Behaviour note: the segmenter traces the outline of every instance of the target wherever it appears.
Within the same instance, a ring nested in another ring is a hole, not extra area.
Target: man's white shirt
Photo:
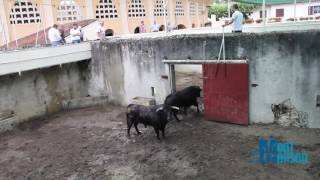
[[[70,31],[71,39],[72,41],[76,40],[80,40],[80,34],[81,34],[80,27],[79,27],[76,29],[72,28]],[[79,35],[77,35],[78,33]]]
[[[159,31],[160,25],[156,24],[152,24],[151,28],[151,32],[155,32]]]
[[[48,32],[48,37],[50,41],[50,42],[54,42],[61,41],[62,38],[61,37],[59,30],[55,28],[50,28],[50,30]]]
[[[103,26],[99,25],[96,32],[97,32],[98,36],[98,39],[103,39],[105,36],[105,28]]]
[[[244,18],[242,13],[240,11],[236,10],[232,15],[233,25],[233,31],[242,31],[243,27],[243,22]]]

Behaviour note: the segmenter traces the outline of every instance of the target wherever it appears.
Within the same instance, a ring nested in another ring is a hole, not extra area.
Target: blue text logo
[[[309,157],[307,153],[300,147],[296,147],[293,143],[289,142],[281,142],[277,140],[272,138],[268,139],[260,138],[258,147],[254,149],[251,153],[252,162],[256,163],[267,164],[301,164],[305,165],[309,163]]]

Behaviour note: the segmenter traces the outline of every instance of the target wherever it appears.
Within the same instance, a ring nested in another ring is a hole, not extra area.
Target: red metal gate
[[[206,119],[216,121],[238,124],[243,125],[248,125],[249,102],[249,85],[248,68],[248,64],[203,64],[204,88],[204,97],[205,113]]]

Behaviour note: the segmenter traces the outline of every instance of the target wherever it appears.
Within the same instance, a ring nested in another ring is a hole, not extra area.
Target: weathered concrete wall
[[[202,71],[202,65],[175,65],[175,70],[176,72],[189,73],[200,73],[201,75]]]
[[[320,52],[318,49],[320,46],[320,31],[310,31],[308,32],[301,32],[246,34],[226,34],[226,55],[227,59],[238,59],[247,58],[250,62],[250,118],[250,122],[255,122],[272,123],[274,119],[271,109],[271,104],[277,104],[289,98],[296,109],[307,114],[306,119],[309,127],[320,128],[320,108],[316,106],[316,96],[320,94]],[[129,102],[131,98],[138,96],[151,97],[150,86],[156,87],[156,98],[158,102],[161,102],[169,92],[169,83],[167,79],[162,79],[160,75],[168,75],[168,71],[165,66],[161,61],[163,58],[174,59],[217,59],[221,41],[221,35],[217,34],[199,34],[195,35],[176,35],[164,37],[151,37],[143,38],[139,37],[128,39],[113,39],[93,45],[93,63],[103,61],[106,88],[111,98],[120,103],[125,104]],[[251,84],[257,84],[257,87],[251,87]]]
[[[168,68],[164,66],[162,62],[163,54],[162,47],[158,46],[156,41],[142,41],[135,42],[135,41],[123,43],[120,41],[115,41],[111,40],[104,43],[97,43],[93,44],[93,53],[92,62],[94,67],[103,66],[103,75],[105,78],[105,90],[109,96],[110,101],[120,104],[125,105],[131,102],[132,98],[137,97],[152,97],[151,87],[154,87],[155,91],[155,95],[154,97],[158,103],[163,102],[164,98],[168,93],[170,91],[169,80],[161,76],[165,75],[168,76]]]
[[[98,96],[103,93],[89,93],[90,86],[92,87],[96,84],[93,81],[95,75],[91,75],[91,73],[96,73],[90,67],[90,61],[84,61],[76,63],[66,64],[61,67],[56,66],[39,70],[35,70],[23,72],[21,76],[16,74],[0,76],[0,113],[8,110],[14,112],[14,117],[7,120],[0,120],[0,132],[10,129],[15,125],[23,121],[37,117],[42,116],[60,111],[63,109],[84,107],[101,103],[107,99],[103,98],[94,98],[91,96]]]

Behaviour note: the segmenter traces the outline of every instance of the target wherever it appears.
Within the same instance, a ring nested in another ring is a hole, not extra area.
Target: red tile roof
[[[24,37],[17,40],[18,42],[18,47],[21,48],[34,47],[36,44],[37,32],[36,32],[32,34]],[[76,23],[80,26],[83,27],[84,27],[90,24],[95,21],[97,21],[94,19],[87,19],[89,20],[85,20],[74,22],[64,24],[60,24],[58,28],[63,27],[64,31],[64,35],[65,37],[69,36],[70,32],[70,30],[75,22]],[[48,31],[51,27],[50,27],[40,31],[38,33],[38,45],[45,46],[45,45],[50,43],[48,39],[48,37],[46,42],[45,36],[46,37],[47,37]],[[16,45],[16,41],[11,41],[9,44],[9,49],[13,49],[17,48]],[[1,46],[0,45],[0,49],[6,49],[7,46],[5,45]],[[45,35],[44,33],[45,30]]]

